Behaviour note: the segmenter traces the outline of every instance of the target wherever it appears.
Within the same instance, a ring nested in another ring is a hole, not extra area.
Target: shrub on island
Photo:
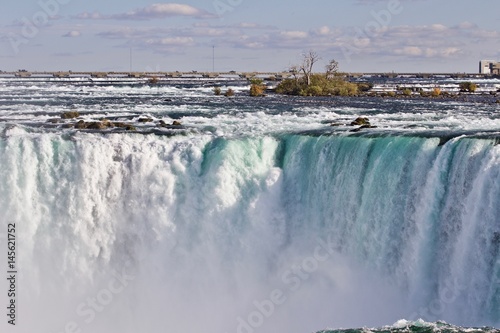
[[[402,91],[403,95],[407,96],[411,96],[412,94],[412,90],[408,88],[406,88]]]
[[[252,78],[250,82],[251,82],[250,92],[250,96],[255,97],[265,96],[264,95],[266,89],[266,86],[264,85],[262,80],[258,78]]]
[[[436,87],[437,88],[434,88],[431,94],[434,97],[439,97],[442,93],[441,89]]]
[[[323,74],[312,74],[310,77],[310,84],[308,85],[306,81],[302,79],[287,79],[281,82],[276,88],[276,92],[280,94],[306,96],[354,96],[358,94],[358,85],[347,81],[341,76],[337,76],[328,78]]]
[[[325,74],[313,73],[313,66],[320,58],[315,52],[311,51],[303,55],[303,60],[301,65],[294,65],[289,68],[289,72],[293,77],[284,80],[276,87],[276,92],[280,94],[302,96],[353,96],[358,94],[359,86],[346,80],[344,75],[338,72],[338,64],[335,60],[331,60],[326,67]],[[365,85],[364,89],[371,89],[370,85]]]
[[[475,83],[468,81],[464,82],[462,82],[459,84],[460,92],[471,92],[471,93],[475,92],[478,86]]]

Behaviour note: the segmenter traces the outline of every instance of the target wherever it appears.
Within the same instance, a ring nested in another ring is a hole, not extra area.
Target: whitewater
[[[24,79],[0,78],[0,228],[2,280],[0,284],[0,302],[4,311],[1,332],[197,332],[218,333],[289,332],[294,333],[351,331],[369,331],[496,332],[500,322],[500,107],[490,95],[479,94],[452,99],[359,97],[355,98],[247,97],[247,82],[188,80],[151,85],[137,79]],[[17,274],[16,327],[8,324],[7,238],[9,225],[15,225]],[[101,130],[78,130],[71,126],[79,119],[89,121],[106,119],[134,124],[135,130],[116,128]],[[354,132],[350,122],[361,116],[369,118],[374,128]],[[213,85],[235,89],[235,97],[214,96]],[[76,110],[81,114],[77,120],[60,119],[63,112]],[[182,126],[159,126],[160,119],[166,123],[181,122]],[[416,82],[421,85],[455,84],[448,82]],[[500,81],[490,80],[485,84],[500,89]]]

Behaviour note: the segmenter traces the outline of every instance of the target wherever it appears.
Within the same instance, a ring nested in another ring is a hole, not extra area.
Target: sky
[[[321,58],[314,71],[321,71],[331,58],[338,61],[341,72],[462,72],[477,73],[479,60],[500,60],[500,0],[290,0],[284,1],[262,0],[195,0],[180,2],[159,2],[162,0],[36,0],[4,1],[0,17],[0,70],[9,71],[24,69],[31,71],[187,71],[285,71],[292,65],[300,63],[304,53],[313,49]]]

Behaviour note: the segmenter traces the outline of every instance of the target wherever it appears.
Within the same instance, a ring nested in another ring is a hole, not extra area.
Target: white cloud
[[[442,24],[434,24],[430,26],[430,29],[436,32],[444,31],[448,30],[448,27]]]
[[[246,42],[241,45],[245,47],[245,48],[252,49],[261,49],[265,47],[265,44],[258,42]]]
[[[458,27],[461,29],[474,29],[478,28],[477,24],[476,24],[469,22],[463,22],[458,25]]]
[[[81,32],[76,30],[72,30],[74,31],[70,31],[63,35],[63,37],[65,37],[72,38],[79,37],[81,36]]]
[[[331,32],[330,28],[327,26],[323,26],[321,27],[316,31],[318,35],[329,35]]]
[[[150,30],[140,29],[134,29],[127,27],[123,27],[125,28],[121,28],[107,31],[103,31],[97,34],[98,36],[109,39],[127,39],[142,38],[150,36],[154,36],[154,32]]]
[[[479,39],[479,41],[490,40],[499,40],[500,38],[500,32],[498,31],[485,30],[475,29],[470,32],[470,36]]]
[[[394,50],[394,53],[398,55],[415,56],[420,56],[423,54],[423,50],[419,47],[413,46],[409,46],[401,49],[398,49]]]
[[[144,20],[161,19],[178,16],[185,17],[189,17],[201,19],[206,18],[216,18],[217,16],[204,10],[186,4],[170,3],[156,3],[145,7],[133,10],[128,12],[111,15],[104,15],[98,12],[84,12],[74,17],[80,19],[102,20],[104,19],[108,20],[112,19],[123,20]]]
[[[406,26],[390,26],[374,33],[352,33],[340,37],[343,48],[360,57],[367,56],[375,56],[382,59],[386,57],[396,57],[399,61],[423,59],[447,59],[460,59],[475,52],[474,44],[486,46],[498,44],[500,33],[496,31],[483,30],[473,23],[466,22],[451,26],[439,23],[428,25]]]
[[[303,31],[282,31],[280,34],[283,38],[288,39],[304,39],[308,37],[308,33]]]
[[[194,39],[190,37],[166,37],[168,38],[163,38],[158,41],[159,44],[164,45],[184,46],[193,45],[194,43]]]
[[[94,12],[90,13],[89,12],[86,12],[79,14],[74,18],[81,19],[92,19],[94,20],[103,19],[107,18],[102,15],[102,14],[98,12]]]
[[[180,16],[190,17],[197,18],[215,18],[215,15],[203,10],[194,7],[189,5],[184,4],[172,3],[157,3],[149,6],[122,14],[114,15],[110,18],[123,19],[137,20],[160,19],[169,17]]]
[[[459,49],[461,48],[451,47],[446,48],[439,51],[441,51],[441,56],[444,57],[452,57],[463,54],[463,50]]]
[[[259,26],[259,25],[255,23],[252,23],[244,22],[239,24],[239,27],[244,28],[252,29],[260,27]]]
[[[121,28],[97,34],[104,38],[117,40],[123,42],[120,46],[131,45],[158,53],[187,52],[187,47],[205,47],[216,44],[218,48],[264,50],[292,50],[298,54],[304,50],[313,49],[320,53],[333,55],[344,54],[343,50],[347,47],[361,58],[369,56],[373,59],[389,59],[403,62],[409,59],[414,62],[419,59],[432,59],[436,61],[443,59],[462,59],[464,55],[471,54],[479,43],[487,45],[498,45],[500,32],[484,30],[474,24],[465,22],[457,25],[446,25],[439,22],[431,25],[401,26],[388,26],[371,34],[354,27],[340,27],[333,29],[327,26],[321,25],[308,31],[292,30],[283,30],[273,26],[265,26],[246,22],[242,24],[211,24],[205,21],[198,21],[189,26],[155,28],[151,27],[131,28]]]

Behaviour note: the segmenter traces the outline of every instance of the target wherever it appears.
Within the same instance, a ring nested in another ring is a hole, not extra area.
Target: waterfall
[[[24,332],[139,332],[308,332],[325,328],[382,325],[401,319],[445,320],[460,325],[498,324],[500,285],[500,148],[493,139],[458,137],[445,142],[439,139],[410,136],[320,136],[290,135],[225,139],[202,135],[169,137],[151,134],[31,133],[17,128],[5,130],[0,141],[0,204],[3,236],[7,231],[7,224],[16,224],[20,330]],[[6,280],[0,287],[7,291]],[[5,254],[0,263],[5,267]]]

